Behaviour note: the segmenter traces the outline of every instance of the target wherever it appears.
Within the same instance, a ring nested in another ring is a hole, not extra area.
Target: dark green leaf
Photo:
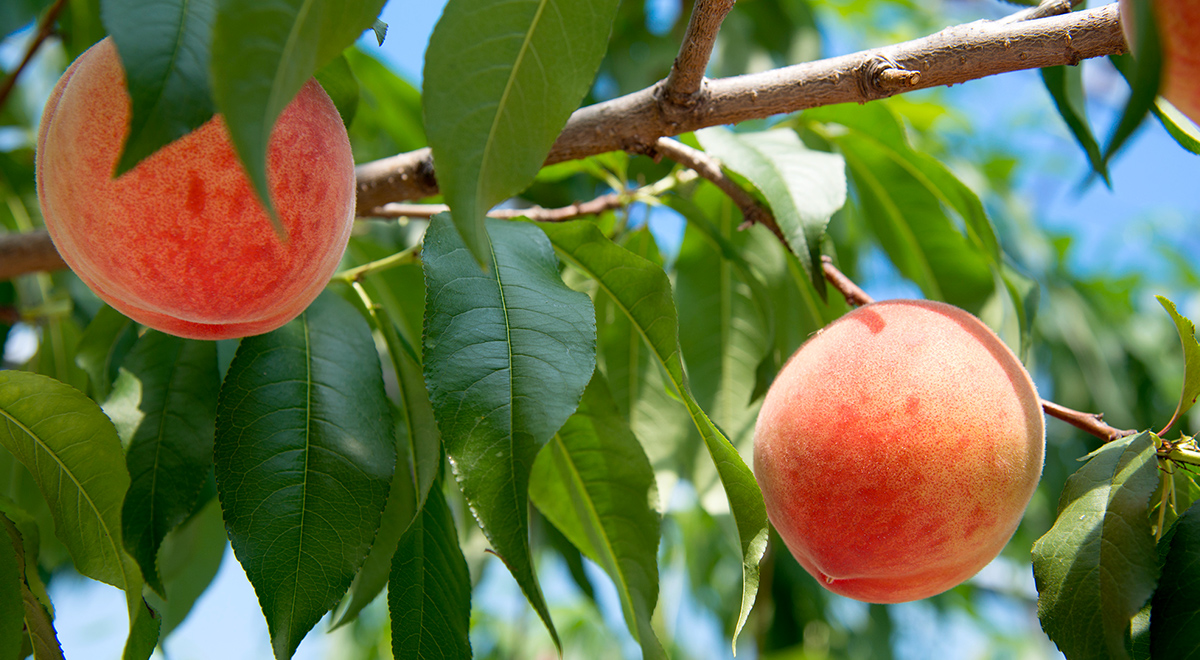
[[[1039,593],[1038,614],[1045,632],[1071,660],[1091,658],[1126,658],[1131,631],[1130,622],[1153,592],[1158,575],[1158,559],[1149,518],[1149,499],[1158,484],[1158,461],[1153,441],[1147,432],[1107,444],[1092,455],[1088,463],[1068,479],[1060,500],[1058,518],[1052,529],[1033,546],[1034,575]]]
[[[1155,296],[1173,319],[1182,344],[1184,360],[1184,383],[1176,409],[1171,419],[1159,434],[1163,434],[1193,406],[1200,395],[1200,345],[1196,338],[1196,329],[1194,323],[1177,312],[1175,304],[1163,296]]]
[[[1158,588],[1153,595],[1150,624],[1151,649],[1152,657],[1179,659],[1200,657],[1200,629],[1196,625],[1200,612],[1200,605],[1195,596],[1200,586],[1200,507],[1193,505],[1179,519],[1171,539]]]
[[[378,45],[382,46],[387,34],[388,24],[377,18],[374,21],[371,28],[376,36]]]
[[[24,638],[24,604],[22,590],[23,585],[24,563],[23,553],[18,553],[19,538],[11,538],[7,530],[0,530],[0,660],[21,660],[20,652]],[[6,518],[1,522],[12,524]]]
[[[454,223],[466,246],[479,264],[491,263],[484,217],[491,207],[529,186],[568,118],[579,105],[590,86],[603,57],[619,3],[615,0],[513,0],[505,3],[492,0],[451,0],[446,6],[427,47],[423,77],[425,118],[441,189],[452,210]]]
[[[590,298],[563,285],[553,249],[542,233],[530,224],[488,220],[492,240],[487,273],[481,270],[444,213],[432,220],[424,238],[423,259],[426,275],[425,373],[433,408],[456,478],[479,524],[558,643],[558,639],[534,573],[528,538],[528,478],[538,450],[574,411],[595,367],[595,318]]]
[[[1151,109],[1172,138],[1185,149],[1195,154],[1200,154],[1200,127],[1162,97],[1159,97]],[[1134,82],[1130,79],[1137,74],[1136,67],[1132,58],[1128,56],[1119,56],[1110,58],[1115,67],[1128,82]]]
[[[278,223],[269,195],[266,166],[268,141],[276,119],[314,73],[340,53],[370,27],[384,4],[384,0],[275,0],[271,2],[244,2],[240,0],[219,0],[214,26],[211,69],[213,93],[218,109],[224,117],[232,142],[259,197],[272,218]]]
[[[142,597],[140,588],[136,593],[126,593],[130,615],[130,630],[122,658],[126,660],[149,660],[158,643],[161,620],[157,614],[152,611]]]
[[[577,411],[536,457],[528,492],[535,505],[581,552],[604,569],[615,583],[628,629],[641,646],[644,658],[667,658],[652,629],[651,619],[658,596],[657,548],[660,535],[655,475],[643,450],[620,415],[602,376],[593,376]]]
[[[1107,185],[1111,185],[1106,163],[1102,156],[1099,145],[1094,136],[1088,122],[1082,80],[1082,68],[1077,66],[1059,66],[1040,69],[1043,82],[1050,94],[1060,115],[1073,135],[1084,151],[1095,174],[1099,175]]]
[[[468,659],[472,657],[469,635],[471,585],[469,572],[460,547],[453,517],[441,491],[440,484],[431,491],[424,508],[401,538],[392,562],[388,600],[392,624],[392,652],[394,657],[417,660]]]
[[[348,302],[326,291],[297,319],[270,333],[243,339],[227,375],[218,401],[214,460],[220,500],[233,548],[258,596],[270,630],[274,653],[280,660],[290,657],[303,637],[343,595],[368,552],[379,525],[395,463],[393,428],[378,357],[368,326]]]
[[[723,484],[738,531],[742,556],[743,588],[740,612],[734,635],[734,643],[753,605],[758,588],[759,564],[766,547],[768,528],[764,502],[752,473],[734,448],[698,405],[692,395],[684,373],[679,342],[678,323],[669,280],[662,269],[618,246],[602,235],[593,223],[575,221],[558,224],[546,224],[541,227],[567,262],[596,281],[617,307],[632,323],[664,370],[675,391],[683,402],[707,447]]]
[[[115,43],[123,64],[131,103],[129,131],[114,176],[123,174],[165,145],[178,139],[210,120],[215,111],[209,84],[210,47],[217,0],[105,0],[100,17]]]
[[[148,584],[160,594],[164,594],[155,561],[162,539],[193,511],[197,496],[212,466],[213,436],[219,378],[215,342],[184,339],[149,329],[127,354],[111,396],[104,407],[127,447],[126,460],[132,481],[122,509],[124,545],[139,563]]]
[[[383,511],[380,527],[370,551],[350,586],[347,595],[334,613],[332,629],[353,621],[363,609],[379,595],[388,581],[392,563],[401,536],[419,512],[412,471],[408,416],[403,407],[395,407],[394,412],[396,435],[397,468],[394,474],[387,504]]]
[[[832,215],[846,203],[845,162],[839,155],[806,149],[793,129],[779,129],[761,132],[736,134],[721,126],[697,131],[696,136],[705,150],[717,157],[729,169],[747,178],[763,194],[788,242],[790,248],[800,261],[818,292],[824,294],[825,282],[820,263],[820,251],[825,229]]]
[[[1106,165],[1138,127],[1154,105],[1160,88],[1163,63],[1163,55],[1152,1],[1132,2],[1134,30],[1131,39],[1132,54],[1114,55],[1110,57],[1119,69],[1133,70],[1133,74],[1125,76],[1130,79],[1131,91],[1118,121],[1104,149],[1103,161]],[[1132,67],[1118,62],[1131,57],[1136,64]]]
[[[13,539],[13,543],[23,557],[24,565],[22,570],[23,588],[28,590],[44,608],[50,608],[50,601],[44,584],[39,574],[38,556],[41,543],[41,533],[33,516],[19,507],[9,498],[0,495],[0,515],[9,535]]]
[[[217,574],[225,552],[227,540],[219,502],[213,498],[184,523],[170,532],[163,540],[157,559],[158,568],[167,597],[165,601],[152,593],[147,593],[147,601],[162,616],[161,638],[165,640],[186,618],[196,602],[209,586]]]
[[[340,54],[315,73],[315,77],[335,104],[344,125],[350,126],[356,113],[359,99],[359,86],[346,58]]]
[[[78,346],[75,357],[75,363],[88,374],[93,396],[98,401],[103,401],[108,398],[113,381],[117,377],[118,369],[123,358],[137,338],[135,323],[108,305],[103,305],[85,329]]]

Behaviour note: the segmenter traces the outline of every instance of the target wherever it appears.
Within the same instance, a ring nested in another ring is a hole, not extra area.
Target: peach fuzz
[[[1158,25],[1160,46],[1163,52],[1163,69],[1159,93],[1194,122],[1200,124],[1200,3],[1195,0],[1149,0],[1153,2]],[[1134,8],[1131,0],[1120,0],[1119,4],[1123,31],[1127,42],[1132,46]]]
[[[53,90],[40,123],[36,164],[38,195],[45,222],[55,246],[72,270],[102,299],[137,322],[180,336],[210,340],[266,333],[299,315],[327,284],[343,254],[352,228],[355,197],[354,167],[346,130],[332,101],[317,83],[311,79],[278,118],[268,145],[268,177],[272,198],[288,237],[279,239],[241,166],[219,115],[189,134],[158,151],[118,178],[112,178],[131,118],[123,68],[110,37],[96,44],[73,62]]]
[[[1021,363],[990,329],[969,313],[943,303],[924,301],[885,301],[858,308],[821,330],[798,350],[780,372],[766,395],[754,432],[754,468],[772,524],[800,564],[830,591],[865,602],[896,603],[930,597],[964,582],[997,556],[1014,532],[1041,476],[1044,451],[1044,421],[1036,388]]]

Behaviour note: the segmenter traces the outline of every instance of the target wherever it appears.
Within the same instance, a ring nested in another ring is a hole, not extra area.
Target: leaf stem
[[[387,257],[338,272],[333,276],[332,280],[353,284],[359,281],[368,275],[387,270],[393,267],[413,263],[418,257],[421,245],[415,245],[411,247]]]

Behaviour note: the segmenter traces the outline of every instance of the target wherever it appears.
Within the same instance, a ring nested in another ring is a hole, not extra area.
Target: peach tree
[[[1059,157],[1088,185],[1112,185],[1121,147],[1148,121],[1163,126],[1181,149],[1200,154],[1200,129],[1156,93],[1173,69],[1153,18],[1175,6],[1169,0],[1122,3],[1137,21],[1130,54],[1117,3],[1085,8],[1078,1],[940,3],[762,0],[656,3],[610,0],[449,0],[428,42],[419,91],[379,61],[384,0],[15,0],[0,6],[0,35],[17,48],[0,85],[0,336],[0,524],[0,658],[62,658],[49,586],[72,571],[123,590],[130,624],[123,657],[144,660],[177,629],[214,578],[228,542],[258,597],[275,657],[288,659],[322,618],[366,635],[364,651],[416,658],[526,655],[687,657],[741,650],[767,657],[891,654],[898,609],[871,604],[858,619],[803,571],[771,528],[750,462],[756,414],[776,373],[808,336],[871,298],[855,281],[950,303],[983,318],[1028,366],[1050,422],[1042,482],[998,564],[1019,576],[1006,582],[973,579],[931,599],[988,627],[978,604],[992,598],[1032,615],[1067,658],[1177,658],[1200,649],[1195,593],[1200,526],[1188,412],[1200,391],[1200,351],[1191,322],[1157,291],[1193,303],[1200,272],[1186,238],[1157,245],[1165,271],[1079,269],[1070,238],[1054,233],[1021,192],[1018,174],[1039,164],[958,105],[959,94],[993,75],[1037,69],[1050,113],[1028,128],[1077,142]],[[336,104],[354,152],[357,220],[339,268],[315,302],[282,328],[242,339],[190,340],[141,326],[102,302],[68,270],[43,227],[35,176],[36,127],[48,85],[78,54],[110,35],[124,66],[131,113],[115,178],[220,114],[259,204],[272,215],[266,142],[280,113],[314,75]],[[513,623],[471,604],[491,554],[502,561],[539,625]],[[1109,130],[1089,119],[1080,62],[1107,57],[1129,84]],[[701,650],[664,614],[668,598],[713,616],[723,648]],[[540,571],[565,565],[584,611],[548,599]],[[1025,649],[1040,642],[992,629],[990,642]],[[370,608],[387,609],[386,625],[368,622]]]

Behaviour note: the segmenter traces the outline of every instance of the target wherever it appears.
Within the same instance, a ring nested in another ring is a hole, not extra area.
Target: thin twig
[[[1079,412],[1048,400],[1040,399],[1041,405],[1046,414],[1066,422],[1107,442],[1135,434],[1133,430],[1116,429],[1103,422],[1103,415]],[[824,277],[846,300],[848,304],[858,307],[875,301],[843,273],[833,265],[830,256],[822,256]]]
[[[1039,5],[1017,12],[998,21],[1003,24],[1007,24],[1021,21],[1032,20],[1065,14],[1071,12],[1075,6],[1081,4],[1082,0],[1042,0]]]
[[[655,153],[691,169],[720,188],[742,212],[745,222],[761,224],[772,231],[785,246],[789,244],[770,211],[724,172],[719,161],[710,155],[675,140],[663,137],[656,141],[654,148]]]
[[[54,23],[66,4],[66,0],[58,0],[49,8],[39,23],[37,31],[33,39],[30,43],[22,60],[16,68],[0,86],[0,108],[4,105],[15,86],[18,77],[27,66],[43,43],[53,32]]]
[[[687,112],[664,101],[661,84],[575,111],[550,152],[545,164],[569,161],[611,151],[647,152],[660,137],[677,135],[709,126],[730,124],[839,103],[861,103],[913,90],[950,85],[1007,72],[1076,63],[1086,59],[1125,52],[1126,48],[1115,3],[1093,9],[1009,24],[985,20],[953,27],[924,38],[842,56],[754,74],[707,80]],[[429,150],[425,149],[358,166],[359,206],[361,214],[389,202],[420,199],[438,192]]]
[[[872,303],[875,300],[835,266],[828,255],[822,255],[822,267],[825,278],[845,299],[848,304],[856,307]]]
[[[1046,414],[1066,422],[1088,433],[1093,435],[1107,443],[1125,437],[1136,434],[1137,431],[1114,428],[1103,421],[1103,415],[1076,411],[1047,400],[1041,399],[1042,407]]]
[[[626,205],[630,200],[628,195],[617,193],[610,193],[588,201],[557,208],[545,208],[538,206],[513,209],[495,209],[487,213],[488,217],[500,219],[514,219],[523,217],[538,222],[562,222],[585,216],[595,215]],[[445,204],[419,204],[389,203],[373,210],[367,217],[390,218],[428,218],[451,209]]]
[[[703,84],[704,76],[720,26],[734,5],[734,0],[696,0],[679,53],[662,88],[665,102],[686,108],[692,105]]]

